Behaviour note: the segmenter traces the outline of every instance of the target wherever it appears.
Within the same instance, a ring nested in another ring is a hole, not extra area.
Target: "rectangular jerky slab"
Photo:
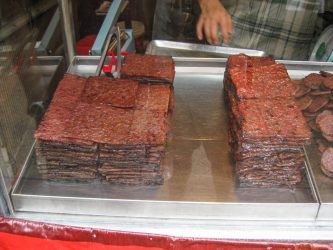
[[[90,103],[95,104],[105,104],[110,105],[114,107],[127,108],[133,108],[135,104],[136,97],[138,88],[138,83],[137,81],[121,79],[115,79],[108,77],[89,77],[87,81],[81,101]]]
[[[248,68],[245,70],[238,68],[234,68],[230,69],[230,79],[233,91],[236,96],[240,99],[252,99],[285,97],[289,97],[293,96],[295,89],[284,65],[280,64],[276,64],[274,65],[264,66],[256,68]]]
[[[167,113],[168,111],[171,93],[170,86],[166,85],[154,85],[140,84],[138,90],[136,100],[135,108],[138,109],[143,110],[147,110]]]
[[[72,119],[66,128],[66,136],[70,138],[71,137],[100,143],[117,144],[125,144],[129,133],[133,117],[133,110],[114,108],[107,105],[95,105],[93,106],[83,102],[78,104],[73,113]]]
[[[172,84],[175,76],[174,62],[172,58],[167,56],[147,55],[133,54],[129,54],[125,56],[125,58],[121,70],[121,77],[124,78],[137,80],[141,82],[162,83],[167,83]]]

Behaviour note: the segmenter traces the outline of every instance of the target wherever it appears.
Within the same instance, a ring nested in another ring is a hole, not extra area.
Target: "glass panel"
[[[7,191],[9,191],[11,186],[13,177],[18,174],[19,170],[23,165],[34,141],[33,135],[50,98],[51,89],[55,87],[52,79],[62,59],[61,57],[47,57],[51,60],[46,60],[46,56],[42,58],[37,55],[50,55],[54,56],[58,55],[62,56],[61,41],[60,25],[56,25],[54,29],[50,29],[49,25],[57,8],[57,1],[53,0],[42,1],[38,0],[10,1],[4,0],[0,0],[0,119],[0,166],[6,182]],[[42,41],[46,41],[45,33],[50,31],[47,44],[51,47],[45,47],[43,51],[40,46]]]

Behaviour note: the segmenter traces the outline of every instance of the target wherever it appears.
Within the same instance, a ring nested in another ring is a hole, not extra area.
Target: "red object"
[[[115,70],[117,73],[118,69],[118,60],[115,56],[114,52],[110,51],[107,52],[107,54],[112,57],[111,58],[110,62],[108,66],[103,66],[103,72],[109,72],[111,73],[112,71],[112,67],[114,63],[115,65]],[[125,51],[123,51],[119,54],[123,55],[127,55],[129,53]]]
[[[89,55],[89,52],[93,45],[95,41],[97,36],[95,35],[89,35],[80,40],[76,43],[76,49],[77,55]]]
[[[170,250],[190,249],[197,250],[214,250],[218,249],[229,250],[247,249],[248,250],[278,250],[286,249],[295,250],[327,250],[332,249],[333,244],[288,242],[276,242],[258,241],[254,242],[248,241],[224,240],[213,239],[181,238],[167,236],[143,234],[110,231],[88,228],[82,228],[58,225],[7,218],[0,218],[0,232],[4,232],[7,234],[1,233],[0,240],[0,249],[12,250],[41,249],[53,250],[54,249],[60,250],[69,249],[95,249],[100,250],[105,249],[134,250],[142,250],[140,249],[151,250],[159,249]],[[47,244],[50,248],[45,248],[46,245],[39,245],[40,242]],[[13,242],[13,246],[8,244]],[[105,244],[110,248],[105,248]]]
[[[38,249],[49,250],[72,250],[77,249],[106,250],[164,250],[161,248],[152,247],[132,246],[127,246],[109,245],[93,242],[66,241],[60,240],[55,240],[45,239],[27,236],[18,235],[0,232],[0,249],[13,250],[34,250]]]

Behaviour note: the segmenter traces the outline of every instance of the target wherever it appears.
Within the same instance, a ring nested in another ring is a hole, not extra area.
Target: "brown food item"
[[[81,99],[84,102],[100,104],[105,104],[113,106],[113,107],[130,108],[134,107],[135,103],[138,86],[138,82],[129,80],[119,79],[115,79],[108,77],[88,77],[83,95]]]
[[[332,142],[333,142],[333,135],[331,135],[323,133],[322,135],[327,141]]]
[[[35,134],[37,141],[36,145],[37,167],[43,179],[58,181],[92,181],[98,179],[117,183],[130,184],[163,184],[163,169],[160,165],[164,155],[166,138],[169,127],[165,119],[169,115],[170,95],[170,85],[139,85],[137,81],[113,79],[105,77],[92,77],[88,79],[70,75],[66,75],[59,85],[51,104]]]
[[[139,84],[138,92],[137,93],[135,105],[136,109],[140,109],[141,110],[143,109],[152,111],[163,112],[167,113],[168,111],[171,93],[170,86],[166,84],[162,85],[155,85]]]
[[[129,134],[128,144],[164,144],[166,139],[165,135],[167,131],[165,120],[165,114],[162,112],[152,112],[144,110],[135,110],[133,117],[133,122]]]
[[[327,109],[333,109],[333,102],[331,101],[329,102],[325,105],[326,110]]]
[[[133,54],[129,54],[125,56],[125,58],[121,70],[121,77],[129,79],[137,80],[141,82],[158,83],[167,83],[172,84],[174,79],[175,73],[175,67],[173,59],[171,57],[163,56],[149,55]]]
[[[292,98],[288,99],[277,99],[255,100],[247,100],[239,103],[238,107],[240,116],[242,117],[243,135],[245,137],[254,137],[263,138],[267,137],[272,138],[286,137],[299,138],[311,138],[311,133],[308,128],[305,120],[300,110]]]
[[[325,175],[330,176],[328,177],[333,177],[333,149],[331,146],[330,148],[326,149],[323,154],[321,160],[321,169]]]
[[[227,70],[231,69],[236,67],[240,69],[245,69],[251,67],[258,67],[267,66],[275,64],[275,60],[270,56],[266,57],[261,57],[249,56],[244,54],[240,54],[238,55],[231,55],[228,57],[227,66]]]
[[[300,79],[295,79],[291,80],[292,83],[296,85],[303,85],[304,84],[302,80]]]
[[[304,117],[308,120],[312,120],[316,118],[317,116],[318,115],[319,115],[321,111],[316,112],[312,113],[308,112],[306,110],[304,111],[303,112]]]
[[[326,77],[323,81],[323,85],[327,88],[331,90],[333,90],[333,76],[330,76]]]
[[[324,77],[322,75],[315,73],[311,73],[303,79],[304,85],[312,89],[319,89],[322,83],[323,83]]]
[[[241,186],[257,186],[262,187],[285,186],[292,186],[300,182],[302,178],[301,170],[304,162],[303,145],[310,143],[312,134],[300,109],[293,98],[294,84],[290,79],[285,68],[278,65],[274,65],[270,62],[269,66],[264,66],[259,62],[259,66],[249,65],[247,56],[240,55],[237,60],[237,56],[232,56],[232,60],[227,62],[227,68],[225,72],[224,83],[225,97],[229,126],[229,143],[232,155],[236,163],[236,173]],[[298,101],[305,108],[311,104],[312,99],[308,97]],[[308,92],[312,89],[302,87]]]
[[[315,141],[317,142],[319,151],[322,153],[330,146],[328,141],[322,138],[319,138]]]
[[[329,98],[322,96],[314,98],[311,104],[307,109],[307,111],[310,111],[308,112],[314,113],[318,111],[322,108],[329,102]]]
[[[330,90],[314,90],[310,92],[309,91],[309,95],[314,96],[330,96],[331,92]]]
[[[332,73],[325,71],[320,71],[320,74],[325,77],[329,77],[333,76],[333,73]]]
[[[301,97],[301,98],[296,100],[296,101],[298,105],[301,110],[305,110],[310,106],[312,102],[312,98],[308,96],[303,96],[305,97]]]
[[[230,80],[233,84],[232,86],[233,90],[232,90],[239,99],[252,99],[276,97],[290,97],[295,90],[295,88],[290,79],[287,73],[285,66],[280,64],[276,64],[272,65],[259,67],[252,67],[245,70],[238,68],[232,68],[229,70],[230,74]]]
[[[333,112],[325,110],[316,118],[316,122],[320,130],[323,134],[324,138],[325,136],[325,135],[329,137],[333,136]]]
[[[302,85],[297,85],[295,90],[294,91],[294,96],[297,98],[301,97],[307,94],[311,91],[311,89]]]
[[[72,120],[68,124],[66,131],[69,137],[78,138],[99,143],[120,144],[125,144],[127,141],[129,131],[132,124],[133,116],[133,110],[115,108],[105,105],[95,105],[93,106],[86,103],[79,103],[73,113]]]

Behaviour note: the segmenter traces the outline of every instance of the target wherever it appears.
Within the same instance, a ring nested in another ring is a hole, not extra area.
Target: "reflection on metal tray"
[[[267,54],[262,51],[255,50],[249,49],[243,49],[230,47],[199,44],[187,43],[169,41],[159,40],[152,40],[148,45],[146,50],[146,54],[154,54],[170,56],[183,57],[194,57],[226,58],[230,55],[242,53],[252,56],[263,56]]]
[[[222,95],[222,83],[226,59],[190,59],[175,58],[176,63],[175,92],[175,109],[173,117],[172,142],[167,148],[166,158],[164,162],[166,173],[164,186],[129,186],[105,184],[97,182],[92,184],[78,183],[60,183],[43,181],[37,172],[33,155],[29,160],[12,193],[12,198],[16,211],[24,211],[119,216],[161,218],[208,219],[244,219],[267,220],[275,219],[292,220],[315,220],[319,204],[307,167],[304,168],[303,181],[293,189],[283,188],[241,188],[236,181],[232,162],[229,156],[226,122],[226,117]],[[99,57],[76,57],[69,69],[69,72],[84,75],[93,75],[97,67]]]

